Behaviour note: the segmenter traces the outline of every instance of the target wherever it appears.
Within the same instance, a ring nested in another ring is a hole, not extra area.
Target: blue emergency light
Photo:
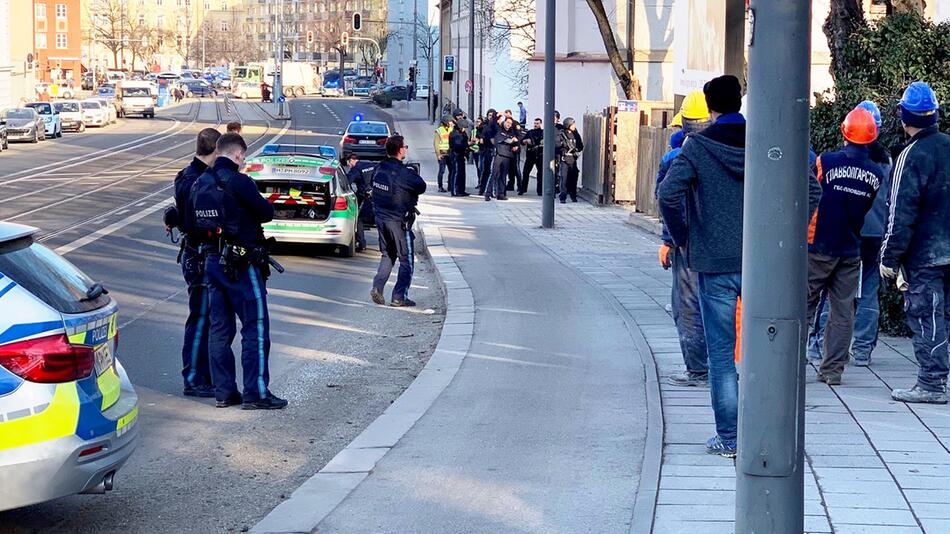
[[[356,122],[362,122],[363,120],[363,115],[359,113],[358,113],[353,117],[353,121]]]

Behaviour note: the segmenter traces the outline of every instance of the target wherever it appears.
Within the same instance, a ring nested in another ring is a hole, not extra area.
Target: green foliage
[[[898,114],[897,104],[906,86],[918,79],[930,84],[942,104],[941,129],[950,132],[950,37],[950,22],[936,24],[913,13],[887,16],[880,21],[858,30],[849,41],[841,56],[844,75],[835,81],[835,88],[820,95],[811,115],[811,139],[814,149],[819,152],[839,146],[842,142],[839,125],[847,113],[862,100],[872,100],[880,106],[883,121],[880,138],[884,145],[890,147],[903,142],[905,138]]]
[[[906,138],[901,125],[897,105],[906,86],[916,80],[926,81],[934,90],[941,105],[940,127],[944,131],[950,131],[950,23],[935,24],[914,13],[888,16],[878,22],[859,29],[849,41],[841,56],[844,75],[835,80],[835,88],[820,95],[811,115],[811,140],[813,148],[819,153],[840,146],[842,142],[840,124],[847,113],[863,100],[871,100],[878,104],[882,114],[880,141],[888,148],[904,143]],[[880,296],[881,313],[880,326],[882,332],[891,335],[910,336],[903,309],[903,297],[892,284],[882,281]]]

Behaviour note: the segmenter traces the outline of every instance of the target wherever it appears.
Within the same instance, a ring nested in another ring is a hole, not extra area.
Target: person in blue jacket
[[[905,91],[900,102],[901,121],[910,141],[895,161],[886,232],[882,246],[880,273],[883,278],[890,280],[896,278],[899,270],[904,272],[907,286],[904,296],[908,324],[913,332],[913,346],[919,366],[916,384],[908,389],[897,388],[892,391],[892,399],[904,402],[945,404],[948,372],[948,319],[950,315],[950,136],[938,130],[939,107],[935,93],[925,82],[912,82]]]
[[[370,295],[374,303],[381,305],[385,304],[383,290],[397,261],[399,262],[399,270],[390,305],[396,307],[415,306],[415,302],[408,297],[414,268],[414,236],[412,228],[417,212],[418,197],[426,191],[426,185],[423,179],[403,162],[409,150],[402,136],[394,135],[387,140],[386,147],[387,157],[380,162],[372,179],[371,186],[376,216],[379,245],[382,255]]]

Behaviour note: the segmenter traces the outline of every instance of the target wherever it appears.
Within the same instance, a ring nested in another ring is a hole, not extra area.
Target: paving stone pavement
[[[950,533],[950,484],[950,406],[907,405],[890,400],[891,388],[912,386],[917,369],[910,340],[882,337],[869,368],[847,367],[841,386],[831,387],[816,381],[814,368],[807,371],[806,428],[805,528],[810,533]],[[636,322],[651,349],[659,372],[664,428],[662,463],[653,530],[658,533],[721,534],[733,531],[735,488],[734,461],[704,453],[703,442],[715,433],[708,390],[667,385],[665,377],[683,368],[676,330],[669,312],[671,276],[657,265],[658,238],[627,223],[630,211],[619,208],[603,208],[584,203],[556,205],[556,230],[540,229],[540,202],[533,194],[497,204],[500,215],[614,296]]]

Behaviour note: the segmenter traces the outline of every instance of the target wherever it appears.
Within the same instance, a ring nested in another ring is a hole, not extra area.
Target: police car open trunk
[[[259,191],[273,206],[275,210],[275,220],[322,221],[328,219],[333,208],[333,197],[331,193],[332,180],[320,181],[267,178],[256,180]]]

